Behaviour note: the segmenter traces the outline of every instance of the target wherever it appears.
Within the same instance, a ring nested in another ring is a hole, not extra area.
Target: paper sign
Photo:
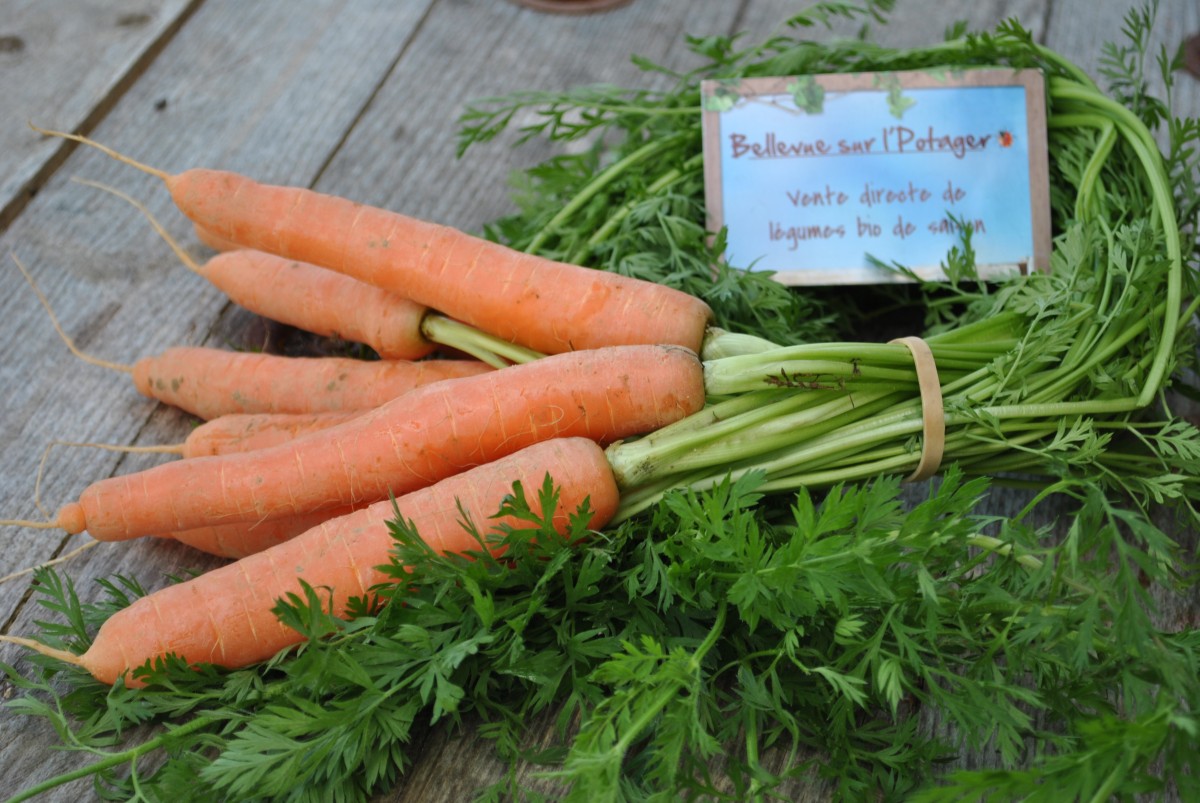
[[[875,266],[871,260],[901,265],[923,278],[941,278],[948,251],[962,242],[962,227],[970,224],[979,275],[987,279],[1047,267],[1050,249],[1049,201],[1043,76],[1036,70],[987,69],[820,75],[702,83],[705,178],[710,231],[727,227],[726,261],[735,267],[774,271],[784,283],[817,285],[908,281],[901,274]]]

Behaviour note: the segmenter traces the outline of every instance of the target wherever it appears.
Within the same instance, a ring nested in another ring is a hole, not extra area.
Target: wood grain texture
[[[306,340],[227,305],[215,290],[181,268],[137,213],[121,202],[69,181],[74,174],[115,185],[139,197],[194,249],[197,243],[156,182],[93,152],[30,136],[24,120],[71,129],[88,119],[96,138],[154,166],[173,171],[199,165],[242,171],[264,181],[308,186],[472,231],[511,209],[508,174],[552,153],[542,143],[511,150],[511,135],[454,158],[458,117],[472,100],[527,89],[555,90],[594,82],[645,86],[664,79],[641,73],[628,59],[634,53],[680,69],[693,63],[682,36],[744,31],[757,40],[799,7],[791,0],[637,0],[601,15],[548,16],[503,0],[204,0],[160,45],[172,19],[193,7],[185,0],[134,3],[72,0],[54,4],[0,0],[0,37],[30,19],[27,41],[53,43],[24,51],[27,62],[15,68],[14,54],[0,51],[0,80],[21,72],[22,86],[0,94],[0,203],[7,203],[59,152],[68,153],[0,238],[1,251],[22,257],[81,347],[101,357],[128,362],[171,345],[202,343],[283,350],[307,348]],[[81,363],[66,352],[14,268],[6,262],[0,283],[0,326],[8,346],[0,367],[4,395],[0,428],[0,515],[42,518],[31,497],[43,449],[55,438],[137,444],[178,442],[188,432],[188,418],[135,396],[127,377]],[[1127,0],[900,0],[891,24],[875,32],[882,43],[899,46],[931,45],[960,18],[979,30],[1014,16],[1040,40],[1094,71],[1099,67],[1098,43],[1118,35]],[[468,724],[462,731],[441,727],[422,733],[410,747],[415,766],[385,801],[458,801],[507,772]],[[96,546],[64,569],[86,597],[97,593],[96,579],[125,572],[156,588],[171,574],[215,564],[185,547],[154,541]],[[12,792],[84,761],[50,749],[58,740],[41,722],[0,714],[0,790]],[[41,496],[49,509],[73,497],[91,480],[136,469],[162,459],[60,447],[47,462]],[[10,547],[0,559],[0,575],[42,561],[85,540],[5,528]],[[26,633],[41,614],[27,596],[28,581],[0,584],[0,630]],[[1200,28],[1195,2],[1162,2],[1160,32],[1167,46]],[[1025,503],[1022,495],[996,493],[988,511],[1011,516]],[[109,30],[103,21],[145,11],[153,20],[135,29]],[[786,790],[796,800],[827,800],[829,791],[813,781]],[[1181,111],[1200,110],[1198,83],[1184,78]],[[88,795],[86,780],[42,798],[59,802]],[[1163,613],[1195,627],[1197,604]],[[958,766],[986,766],[987,752],[963,751]],[[553,794],[553,785],[534,780],[536,767],[522,767],[518,777]],[[551,735],[548,721],[531,729],[531,744],[545,743]],[[24,664],[18,649],[0,645],[0,660]],[[854,35],[856,26],[842,26],[810,36]],[[922,714],[924,727],[942,732],[935,714]],[[15,692],[0,683],[0,699]]]
[[[0,7],[0,114],[5,123],[0,129],[0,231],[26,201],[37,180],[53,168],[66,148],[59,142],[44,140],[23,123],[53,119],[57,124],[74,130],[87,129],[99,120],[126,89],[138,80],[142,70],[197,5],[196,0],[96,0],[59,5],[31,0],[4,0]]]
[[[0,377],[8,387],[0,429],[5,447],[0,482],[0,504],[5,516],[44,518],[32,502],[34,479],[44,448],[55,438],[123,444],[179,442],[187,433],[191,420],[136,396],[126,376],[82,364],[65,350],[7,257],[10,251],[26,262],[79,346],[94,354],[125,363],[175,344],[251,345],[252,329],[229,333],[230,344],[209,336],[226,303],[215,289],[180,267],[140,216],[121,201],[69,181],[74,174],[115,185],[146,201],[172,231],[195,243],[158,182],[89,150],[76,149],[0,240],[5,258],[0,316],[11,345],[0,365]],[[204,3],[93,132],[96,138],[148,163],[174,172],[199,163],[252,172],[269,181],[305,184],[313,179],[372,96],[419,25],[429,2],[297,2],[280,0],[248,4],[233,1]],[[166,584],[168,575],[212,566],[214,561],[177,545],[138,542],[125,551],[103,544],[71,563],[69,573],[83,595],[96,594],[95,579],[118,573],[136,574],[150,589]],[[79,761],[47,750],[55,738],[29,722],[7,717],[0,720],[0,789],[17,790]],[[43,495],[50,510],[75,496],[88,482],[155,462],[90,449],[57,449],[47,463]],[[35,564],[82,541],[41,531],[5,529],[10,544],[0,574]],[[0,607],[6,633],[28,632],[39,612],[26,601],[27,580],[0,584]],[[91,787],[88,781],[62,790],[55,799],[67,799]],[[152,112],[161,97],[169,100],[162,112]],[[60,122],[38,115],[46,126]],[[4,660],[19,660],[5,648]]]

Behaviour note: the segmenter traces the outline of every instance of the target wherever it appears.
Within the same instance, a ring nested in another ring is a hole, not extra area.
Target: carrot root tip
[[[71,534],[77,534],[82,532],[87,528],[86,517],[82,506],[78,503],[72,502],[61,508],[58,514],[57,519],[58,524],[62,529]]]
[[[42,655],[54,658],[63,662],[78,666],[83,666],[83,659],[78,655],[65,650],[56,649],[31,639],[16,636],[0,635],[0,641],[11,643],[31,649]]]

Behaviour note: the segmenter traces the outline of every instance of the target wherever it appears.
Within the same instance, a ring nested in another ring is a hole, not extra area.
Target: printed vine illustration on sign
[[[707,82],[702,86],[707,204],[711,231],[727,229],[726,261],[735,267],[774,271],[781,281],[794,284],[852,284],[944,278],[947,254],[969,235],[980,277],[991,278],[1045,267],[1049,252],[1049,210],[1043,78],[1034,70],[945,70],[800,76]]]

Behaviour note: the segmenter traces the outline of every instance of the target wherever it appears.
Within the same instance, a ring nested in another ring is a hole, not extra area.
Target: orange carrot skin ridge
[[[304,189],[260,184],[236,173],[195,169],[167,178],[167,186],[179,210],[215,238],[328,268],[398,294],[502,338],[545,353],[627,344],[677,344],[698,352],[712,312],[705,303],[685,293],[643,281],[529,255],[450,228]]]
[[[329,520],[353,512],[354,507],[329,511],[322,511],[283,518],[251,522],[236,522],[229,524],[206,526],[165,534],[170,538],[198,550],[215,556],[236,559],[260,552],[289,540]]]
[[[385,359],[417,360],[434,352],[435,344],[425,338],[420,330],[426,308],[396,294],[333,271],[260,251],[241,249],[218,254],[202,266],[202,274],[239,306],[269,319],[320,335],[368,345]]]
[[[207,420],[231,413],[309,413],[322,411],[370,409],[419,386],[446,379],[477,375],[494,369],[476,360],[361,360],[337,357],[296,357],[231,351],[202,347],[174,347],[154,356],[143,358],[134,364],[133,379],[138,392]]]
[[[289,592],[301,593],[300,578],[319,590],[332,589],[333,611],[344,616],[348,600],[387,580],[377,567],[386,563],[393,543],[385,522],[394,519],[393,503],[389,500],[329,521],[282,544],[142,598],[117,613],[103,625],[81,663],[98,679],[109,684],[143,662],[172,653],[192,663],[204,662],[234,668],[257,663],[302,640],[300,634],[281,624],[270,611],[276,600]],[[537,510],[537,492],[548,473],[559,488],[559,501],[554,518],[559,532],[565,532],[568,518],[587,500],[593,512],[589,527],[600,529],[616,511],[618,491],[602,449],[588,439],[574,438],[547,441],[396,499],[402,518],[413,522],[419,535],[434,549],[444,553],[463,553],[479,546],[461,526],[461,506],[482,533],[503,522],[491,520],[515,481],[521,482],[531,505]]]
[[[487,373],[423,386],[342,424],[275,446],[250,452],[169,462],[137,473],[97,481],[59,512],[58,524],[70,533],[85,530],[99,540],[115,540],[235,521],[264,520],[385,499],[389,493],[400,495],[550,438],[581,436],[603,444],[657,429],[699,410],[705,401],[702,366],[693,351],[671,346],[625,346],[556,355]]]
[[[243,452],[286,443],[302,435],[321,430],[348,421],[362,413],[358,410],[345,410],[311,413],[230,413],[212,419],[194,428],[183,443],[182,456],[186,458]]]

